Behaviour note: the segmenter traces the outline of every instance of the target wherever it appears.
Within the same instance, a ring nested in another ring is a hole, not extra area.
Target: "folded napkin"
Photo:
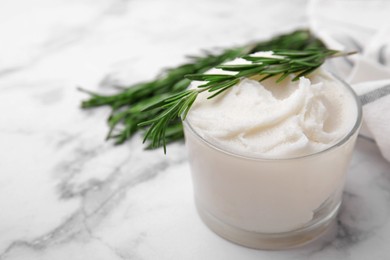
[[[325,65],[331,70],[349,83],[361,99],[363,106],[363,126],[360,134],[375,140],[384,157],[390,161],[390,14],[390,1],[386,0],[369,1],[357,0],[353,1],[337,0],[324,1],[318,0],[310,0],[307,11],[310,27],[330,48],[349,51],[356,50],[358,54],[343,58],[331,60]]]

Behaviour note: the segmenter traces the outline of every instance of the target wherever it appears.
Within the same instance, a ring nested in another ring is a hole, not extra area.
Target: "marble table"
[[[87,96],[76,90],[77,86],[108,93],[113,92],[112,85],[121,85],[149,79],[164,67],[176,65],[184,61],[184,55],[219,46],[226,47],[264,38],[307,25],[305,13],[306,0],[276,2],[249,0],[245,2],[229,0],[206,1],[150,0],[102,0],[94,1],[38,0],[34,1],[11,0],[0,3],[0,260],[113,259],[226,259],[390,259],[390,164],[383,159],[373,141],[360,137],[357,142],[344,194],[344,202],[336,224],[324,237],[309,245],[298,249],[283,251],[259,251],[235,245],[222,239],[206,228],[199,218],[194,207],[190,174],[183,143],[171,144],[165,157],[161,151],[144,151],[140,136],[136,136],[124,145],[116,146],[104,140],[107,129],[105,120],[109,113],[108,109],[84,111],[79,108],[80,101]]]

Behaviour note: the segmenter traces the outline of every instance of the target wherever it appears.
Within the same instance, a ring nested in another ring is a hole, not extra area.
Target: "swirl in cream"
[[[276,78],[272,78],[259,82],[257,77],[242,79],[239,83],[215,98],[207,99],[210,93],[205,92],[200,94],[189,113],[187,119],[196,132],[209,142],[229,151],[250,156],[269,158],[286,158],[302,156],[318,152],[331,146],[344,137],[352,128],[356,120],[356,106],[352,96],[342,84],[326,71],[320,69],[305,77],[301,77],[298,81],[292,82],[292,76],[280,83],[276,83]],[[229,72],[214,69],[207,72],[213,74],[228,74]],[[241,59],[238,59],[229,63],[234,64],[248,62]],[[255,55],[269,56],[273,54],[268,52]],[[192,87],[197,87],[194,83]]]

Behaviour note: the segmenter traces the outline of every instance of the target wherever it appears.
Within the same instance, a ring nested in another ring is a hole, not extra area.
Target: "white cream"
[[[256,78],[244,79],[238,84],[219,96],[212,99],[206,99],[211,93],[202,93],[190,111],[186,120],[191,127],[185,124],[186,145],[188,149],[196,201],[206,223],[219,234],[232,240],[250,246],[262,248],[262,245],[252,244],[253,237],[245,232],[255,232],[259,234],[287,232],[318,223],[325,219],[330,220],[334,215],[340,202],[345,176],[357,133],[356,131],[345,143],[323,153],[313,156],[287,160],[274,160],[298,157],[319,152],[333,146],[350,133],[357,121],[358,107],[352,94],[347,87],[323,70],[318,70],[306,78],[302,77],[297,82],[292,82],[288,79],[276,85],[274,77],[259,84]],[[231,152],[232,154],[222,152],[200,139],[198,135],[215,146]],[[208,73],[226,73],[220,71],[212,70]],[[236,156],[231,154],[248,155],[249,157]],[[271,158],[272,160],[252,159],[257,158]],[[242,59],[232,63],[244,62]],[[227,228],[226,224],[233,229]]]
[[[351,130],[356,120],[357,111],[354,99],[345,87],[330,75],[322,70],[318,70],[307,78],[301,77],[299,81],[293,82],[288,78],[281,83],[275,83],[275,77],[260,83],[257,79],[245,79],[224,93],[212,99],[206,99],[211,94],[205,91],[199,95],[188,115],[187,119],[196,132],[200,134],[203,138],[222,148],[233,152],[256,157],[272,157],[281,158],[303,156],[323,150],[333,145]],[[220,70],[213,70],[208,73],[227,73]],[[237,60],[232,63],[242,63],[244,60]]]

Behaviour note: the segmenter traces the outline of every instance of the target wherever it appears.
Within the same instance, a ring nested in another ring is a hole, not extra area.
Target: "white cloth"
[[[349,82],[362,101],[363,107],[363,125],[361,134],[374,139],[386,159],[390,161],[390,14],[390,0],[367,1],[363,0],[348,1],[344,0],[331,0],[327,1],[317,0],[311,0],[307,11],[311,30],[317,34],[332,49],[349,51],[356,50],[358,54],[344,58],[330,60],[327,65],[331,70],[342,78]]]

